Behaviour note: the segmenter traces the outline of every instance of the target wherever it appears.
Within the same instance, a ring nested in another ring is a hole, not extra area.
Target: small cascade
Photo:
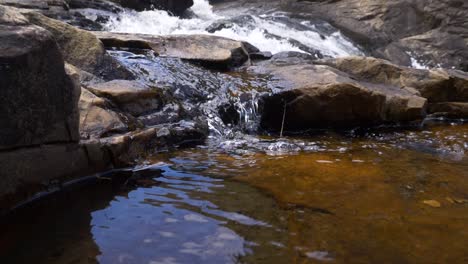
[[[258,101],[263,94],[270,92],[267,81],[255,76],[245,76],[241,73],[223,73],[212,71],[176,58],[168,58],[155,56],[152,52],[148,51],[141,54],[136,54],[126,51],[108,51],[136,75],[141,82],[163,89],[168,105],[172,99],[177,101],[184,113],[181,117],[202,117],[206,118],[212,135],[218,138],[234,138],[242,135],[256,132],[258,124]]]
[[[261,50],[276,53],[284,51],[295,51],[308,53],[321,56],[334,57],[353,55],[363,55],[362,51],[329,24],[323,21],[312,21],[305,19],[292,18],[285,12],[269,12],[259,15],[247,13],[240,15],[213,13],[213,7],[205,0],[195,0],[191,11],[192,15],[188,18],[181,18],[171,15],[165,11],[153,10],[138,12],[130,10],[111,16],[109,20],[105,25],[105,30],[116,32],[162,35],[181,34],[209,34],[249,42]],[[88,11],[85,15],[92,16]]]

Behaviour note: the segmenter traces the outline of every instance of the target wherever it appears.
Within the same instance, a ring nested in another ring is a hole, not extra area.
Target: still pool
[[[248,138],[232,140],[219,140],[195,148],[157,154],[149,158],[136,168],[131,179],[113,180],[102,178],[96,184],[83,186],[45,198],[18,210],[2,222],[0,229],[0,263],[143,263],[147,264],[204,263],[468,263],[468,125],[452,124],[409,131],[367,132],[359,135],[346,133],[337,134],[329,132],[310,136],[305,139]]]

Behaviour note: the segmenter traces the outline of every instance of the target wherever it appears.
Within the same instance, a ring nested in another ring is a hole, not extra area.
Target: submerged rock
[[[258,52],[258,50],[250,44],[221,37],[205,35],[184,35],[162,36],[156,36],[140,34],[131,34],[103,32],[93,32],[103,43],[107,47],[146,49],[151,49],[159,55],[169,57],[174,57],[198,63],[208,67],[225,70],[234,67],[242,66],[249,58],[249,53]]]

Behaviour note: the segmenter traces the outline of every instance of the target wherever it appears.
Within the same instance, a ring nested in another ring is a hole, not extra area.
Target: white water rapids
[[[240,15],[215,14],[212,7],[207,0],[194,0],[194,4],[191,9],[194,15],[190,18],[181,18],[171,15],[164,11],[156,10],[138,12],[127,10],[111,17],[109,22],[105,25],[106,29],[113,32],[138,33],[160,35],[183,34],[210,34],[238,40],[247,41],[257,47],[262,51],[268,51],[274,53],[285,51],[292,51],[307,52],[307,49],[317,50],[325,56],[336,57],[351,55],[362,55],[360,49],[342,35],[339,31],[329,27],[326,33],[319,31],[314,23],[306,20],[302,21],[288,18],[287,14],[278,12],[269,14],[251,15],[246,22],[237,23],[237,19],[227,28],[223,28],[213,33],[209,33],[206,29],[217,21],[234,19]]]

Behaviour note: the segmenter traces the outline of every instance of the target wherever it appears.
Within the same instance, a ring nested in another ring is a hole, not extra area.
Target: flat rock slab
[[[109,99],[117,105],[123,111],[136,116],[159,109],[162,105],[161,90],[155,87],[151,87],[143,84],[137,81],[115,80],[108,82],[89,85],[87,88],[95,94]]]
[[[249,44],[221,37],[206,35],[183,35],[159,36],[140,34],[114,33],[108,32],[93,32],[104,44],[107,47],[127,48],[148,49],[152,50],[161,56],[180,58],[186,60],[199,62],[207,66],[218,68],[227,68],[240,66],[249,59],[249,50],[258,51],[258,49],[254,48]]]

